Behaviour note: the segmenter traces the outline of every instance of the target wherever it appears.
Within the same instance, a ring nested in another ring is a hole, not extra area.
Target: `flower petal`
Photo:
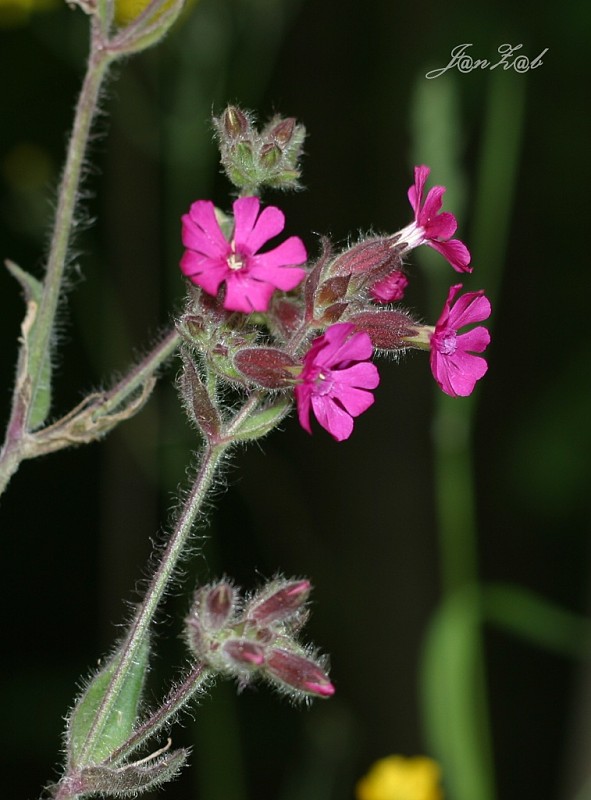
[[[344,369],[334,371],[333,374],[338,381],[339,386],[343,385],[348,386],[366,389],[374,389],[379,385],[380,379],[377,367],[372,363],[364,361],[353,365]]]
[[[240,311],[247,314],[256,311],[266,311],[275,288],[269,283],[252,279],[248,274],[233,273],[228,276],[226,282],[226,295],[222,306],[228,310]]]
[[[375,399],[371,392],[363,389],[349,386],[340,387],[334,394],[335,398],[340,402],[348,413],[353,417],[358,416],[369,408],[374,403]]]
[[[233,202],[234,228],[232,239],[238,244],[241,244],[247,241],[253,230],[256,222],[260,207],[260,202],[258,197],[252,196],[239,198]]]
[[[442,186],[435,186],[430,189],[423,205],[417,217],[417,223],[426,228],[431,223],[439,212],[442,205],[442,197],[446,190],[446,188]]]
[[[296,385],[294,390],[296,399],[298,418],[300,424],[308,433],[312,433],[310,422],[310,415],[312,390],[309,384],[301,383]]]
[[[483,352],[490,343],[490,333],[485,327],[479,326],[463,334],[457,336],[456,341],[458,350],[465,352]]]
[[[220,285],[224,280],[228,272],[227,265],[223,262],[218,262],[205,256],[201,255],[190,250],[186,250],[181,258],[180,265],[181,271],[194,283],[213,296],[217,294]]]
[[[430,173],[430,168],[423,165],[414,167],[414,185],[410,187],[407,194],[410,203],[415,213],[415,220],[419,214],[424,186]]]
[[[484,295],[483,290],[475,292],[468,292],[459,298],[450,311],[449,318],[449,324],[458,329],[463,326],[477,322],[481,322],[489,317],[491,313],[491,305],[489,300]]]
[[[428,239],[438,239],[447,240],[451,238],[457,229],[457,221],[454,215],[449,212],[442,212],[429,221],[425,226],[425,232]]]
[[[442,255],[457,272],[472,272],[472,268],[469,265],[471,258],[468,248],[459,240],[455,239],[445,242],[435,241],[428,239],[425,243],[430,246]]]
[[[190,208],[189,213],[182,216],[182,238],[184,246],[212,257],[222,257],[229,251],[229,244],[222,232],[215,214],[215,208],[212,201],[200,200],[193,203]]]
[[[255,253],[268,241],[283,231],[285,224],[285,218],[283,212],[279,209],[273,206],[267,206],[260,214],[251,228],[241,225],[239,221],[239,217],[236,217],[236,222],[234,234],[234,239],[236,243],[237,249],[242,249],[251,254]],[[234,205],[234,208],[241,201],[236,201]],[[243,198],[243,200],[257,199],[255,198]]]
[[[340,441],[347,439],[351,435],[353,428],[353,418],[328,396],[321,396],[313,394],[311,400],[314,413],[320,425],[332,435],[335,440]]]

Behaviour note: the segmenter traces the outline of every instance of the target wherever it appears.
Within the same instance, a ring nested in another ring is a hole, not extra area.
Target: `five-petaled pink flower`
[[[188,214],[182,216],[182,240],[186,250],[180,262],[182,272],[209,294],[216,297],[221,284],[225,283],[224,309],[248,313],[267,310],[274,289],[291,290],[303,280],[306,274],[305,270],[296,266],[305,263],[307,256],[304,244],[298,236],[292,236],[273,249],[260,253],[260,248],[284,229],[285,215],[276,207],[268,206],[259,213],[260,204],[257,197],[243,197],[233,203],[234,229],[230,240],[226,239],[216,218],[214,206],[211,201],[201,200],[192,203]]]
[[[423,196],[425,184],[430,172],[429,166],[415,166],[415,181],[408,191],[408,199],[415,213],[415,221],[402,230],[399,235],[406,242],[409,247],[413,248],[421,244],[427,244],[441,254],[457,272],[472,272],[469,266],[471,258],[468,248],[460,240],[451,238],[457,229],[457,222],[455,216],[448,212],[441,212],[442,198],[446,190],[444,186],[436,186],[430,189],[424,201]]]
[[[353,427],[353,419],[369,408],[375,402],[370,390],[375,389],[379,383],[379,374],[374,364],[368,362],[374,352],[369,334],[357,331],[352,323],[338,323],[331,326],[320,336],[315,339],[303,360],[303,366],[295,390],[299,421],[303,428],[311,434],[310,411],[312,410],[318,421],[338,442],[350,437]]]
[[[430,357],[431,369],[437,383],[444,392],[453,397],[470,395],[474,388],[476,381],[483,377],[487,370],[487,363],[484,358],[474,355],[470,351],[480,353],[485,350],[490,341],[489,331],[483,326],[476,327],[463,334],[457,334],[460,327],[488,319],[491,312],[491,304],[482,291],[468,292],[451,305],[463,284],[457,284],[451,287],[443,310],[430,339],[431,352]]]

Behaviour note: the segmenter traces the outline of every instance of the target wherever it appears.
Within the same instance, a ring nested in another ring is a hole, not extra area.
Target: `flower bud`
[[[246,611],[246,616],[248,620],[264,626],[277,622],[283,621],[296,614],[300,611],[308,599],[311,589],[310,581],[304,580],[287,582],[281,581],[271,585],[264,591],[253,598]]]
[[[267,140],[276,142],[280,147],[285,148],[292,141],[296,127],[296,119],[292,117],[281,120],[277,123],[271,126],[266,132],[266,136]]]
[[[362,285],[374,284],[401,267],[401,254],[404,250],[404,246],[397,246],[397,237],[376,237],[361,241],[350,248],[337,255],[328,267],[327,274],[331,276],[355,276],[362,279]]]
[[[218,635],[228,627],[235,623],[236,607],[238,603],[234,587],[227,581],[221,581],[216,584],[201,588],[195,594],[192,608],[186,620],[186,637],[189,647],[197,657],[207,661],[210,653],[218,648],[217,639]]]
[[[269,143],[262,146],[260,153],[260,162],[263,167],[267,169],[271,169],[277,165],[281,159],[282,153],[281,149],[275,143]]]
[[[279,648],[274,648],[267,657],[265,670],[269,678],[282,688],[321,697],[329,697],[333,695],[335,690],[327,675],[313,659]]]
[[[219,120],[219,128],[223,129],[228,138],[233,139],[237,139],[249,133],[250,125],[248,118],[240,109],[234,106],[228,106],[224,111]]]
[[[206,593],[204,605],[204,616],[209,630],[219,630],[225,626],[231,618],[234,610],[234,599],[235,591],[233,587],[230,583],[223,581],[214,586]]]
[[[224,653],[231,661],[235,662],[235,666],[240,670],[245,667],[252,668],[260,667],[265,662],[265,652],[263,647],[255,643],[245,639],[230,639],[224,643],[223,648]]]
[[[281,389],[293,384],[293,373],[289,369],[298,366],[298,362],[288,354],[276,348],[264,348],[246,347],[237,351],[234,357],[234,366],[250,381],[269,389]]]
[[[364,331],[369,334],[372,343],[375,348],[386,350],[398,350],[410,347],[406,337],[412,336],[416,330],[416,324],[407,313],[393,310],[379,310],[374,311],[364,311],[347,316],[347,321],[353,323],[358,331]]]

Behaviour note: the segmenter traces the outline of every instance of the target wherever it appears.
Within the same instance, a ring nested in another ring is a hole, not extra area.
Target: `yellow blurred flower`
[[[127,25],[139,16],[149,4],[151,0],[115,0],[115,21],[119,27],[123,27]],[[158,16],[166,10],[173,4],[174,0],[167,0],[160,10]],[[194,0],[186,0],[181,16],[185,13],[190,6],[193,5]]]
[[[379,760],[374,763],[367,774],[356,784],[356,800],[443,800],[443,793],[440,783],[441,771],[439,765],[433,760],[424,756],[408,757],[394,755]]]
[[[62,0],[0,0],[0,27],[16,27],[27,22],[31,13],[53,9],[64,4]]]

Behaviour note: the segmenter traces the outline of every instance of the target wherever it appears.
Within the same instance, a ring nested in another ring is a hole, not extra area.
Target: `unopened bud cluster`
[[[186,621],[186,636],[189,647],[197,658],[214,671],[237,679],[242,687],[257,677],[265,679],[283,692],[295,698],[330,697],[335,691],[327,675],[324,660],[298,642],[296,636],[307,618],[306,604],[311,588],[307,580],[275,579],[249,598],[243,598],[235,587],[225,579],[197,590],[191,611]]]
[[[297,188],[300,175],[299,162],[305,137],[305,128],[293,118],[273,117],[259,132],[253,122],[252,115],[234,106],[228,106],[220,117],[214,118],[213,122],[219,144],[222,164],[230,181],[245,194],[258,194],[263,186],[282,189]]]

